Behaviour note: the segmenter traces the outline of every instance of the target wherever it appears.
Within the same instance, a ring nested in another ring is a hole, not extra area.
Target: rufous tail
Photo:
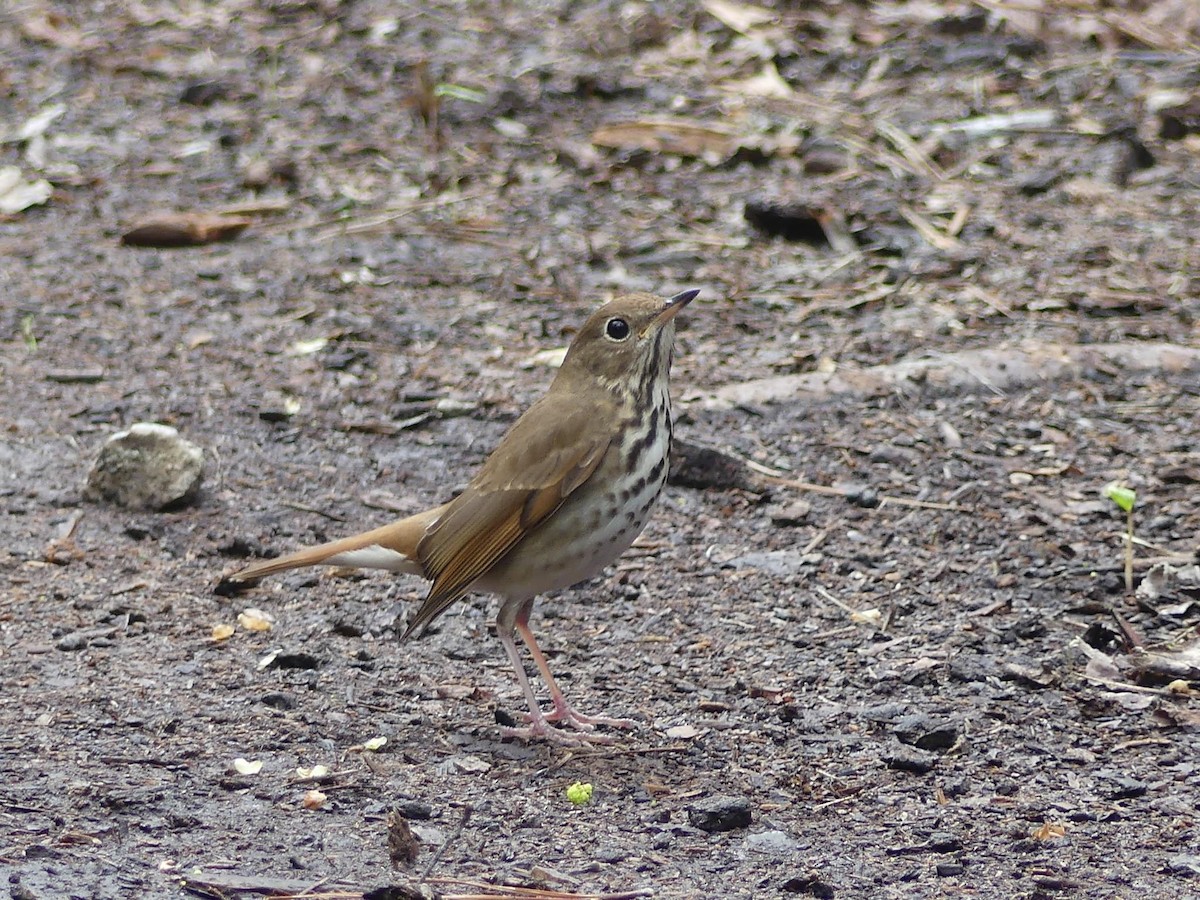
[[[363,533],[298,551],[288,555],[255,564],[226,577],[224,581],[241,582],[254,580],[295,568],[319,565],[329,565],[353,568],[371,568],[424,576],[424,571],[417,557],[417,548],[427,529],[444,512],[444,505]]]

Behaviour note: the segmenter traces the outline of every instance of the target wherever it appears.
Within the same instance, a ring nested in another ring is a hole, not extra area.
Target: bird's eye
[[[628,322],[622,318],[616,317],[611,319],[606,323],[605,330],[606,335],[611,339],[617,341],[621,341],[628,337],[630,333],[630,328]]]

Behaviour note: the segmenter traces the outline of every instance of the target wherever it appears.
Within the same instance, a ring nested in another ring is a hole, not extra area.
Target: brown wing
[[[550,515],[593,473],[607,451],[615,428],[616,406],[608,402],[583,408],[571,396],[560,398],[552,392],[529,409],[505,436],[466,490],[447,506],[444,514],[430,527],[416,550],[426,577],[434,580],[427,598],[405,632],[405,637],[428,625],[471,588],[472,584],[522,541],[523,537]]]

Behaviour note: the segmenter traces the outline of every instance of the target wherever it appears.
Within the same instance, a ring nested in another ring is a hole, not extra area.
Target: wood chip
[[[196,246],[230,240],[240,235],[253,221],[248,218],[206,213],[156,213],[149,216],[122,235],[121,243],[128,246],[157,247],[163,248]]]

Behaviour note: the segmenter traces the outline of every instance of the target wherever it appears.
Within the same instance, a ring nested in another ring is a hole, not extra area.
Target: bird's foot
[[[543,718],[540,723],[535,722],[525,727],[501,727],[500,732],[504,737],[533,742],[543,740],[563,746],[574,747],[611,744],[614,740],[611,736],[597,733],[579,732],[571,732],[552,726]]]
[[[501,732],[506,737],[529,741],[545,740],[567,746],[578,746],[592,744],[608,744],[614,742],[610,735],[594,733],[597,725],[619,728],[633,728],[637,723],[629,720],[600,716],[588,716],[575,711],[563,698],[557,697],[552,710],[546,714],[538,706],[523,716],[528,725],[524,727],[514,727],[503,721],[509,716],[498,717],[502,720]],[[550,723],[564,723],[570,726],[574,731],[556,727]]]
[[[548,722],[564,722],[579,731],[588,732],[592,731],[597,725],[623,729],[630,729],[635,727],[637,723],[631,720],[602,716],[591,716],[580,713],[570,706],[563,696],[554,697],[554,707],[551,712],[544,714],[543,719]]]

